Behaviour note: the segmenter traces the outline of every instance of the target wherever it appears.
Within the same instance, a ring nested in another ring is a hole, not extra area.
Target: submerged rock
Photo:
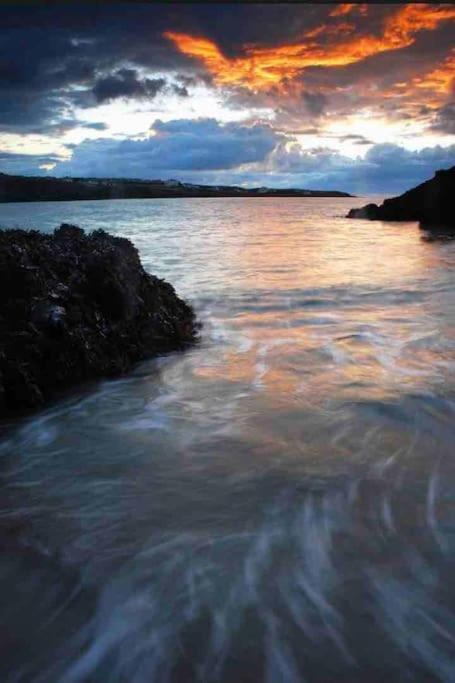
[[[112,236],[101,230],[88,234],[78,227],[64,224],[51,235],[17,229],[0,231],[0,415],[11,414],[36,408],[65,388],[88,379],[113,376],[125,372],[135,362],[156,354],[184,348],[196,338],[197,326],[193,309],[178,297],[170,284],[144,271],[137,250],[129,240]]]
[[[375,204],[369,204],[363,207],[351,209],[348,214],[347,218],[365,218],[371,220],[400,221],[419,221],[421,227],[426,229],[441,228],[455,231],[455,203],[454,199],[455,187],[455,166],[449,169],[437,171],[433,178],[406,192],[398,197],[387,199],[379,206]]]

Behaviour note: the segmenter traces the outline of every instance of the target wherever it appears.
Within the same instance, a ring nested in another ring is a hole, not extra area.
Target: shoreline
[[[336,196],[330,195],[313,195],[309,196],[277,194],[279,195],[238,195],[234,194],[210,195],[200,194],[202,195],[159,195],[151,197],[103,197],[79,198],[75,199],[57,198],[9,200],[0,199],[0,204],[16,204],[51,203],[94,201],[108,201],[139,200],[172,199],[271,199],[275,198],[296,199],[343,199],[362,198],[357,195]]]
[[[66,177],[9,175],[0,172],[0,203],[14,203],[36,201],[58,201],[130,199],[180,198],[267,197],[296,197],[300,198],[327,197],[341,197],[346,198],[355,197],[348,193],[335,190],[313,190],[294,188],[273,188],[265,187],[245,188],[233,185],[211,185],[184,183],[174,180],[153,180],[102,178],[78,178]]]

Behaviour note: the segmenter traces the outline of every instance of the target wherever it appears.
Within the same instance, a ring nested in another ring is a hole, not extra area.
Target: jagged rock
[[[66,310],[63,306],[59,306],[49,301],[42,301],[32,308],[31,313],[31,321],[38,325],[45,326],[58,327],[58,325],[63,324],[64,318],[66,314]]]
[[[128,370],[134,362],[159,353],[183,348],[196,339],[198,326],[192,308],[179,298],[170,284],[144,271],[136,249],[129,240],[112,236],[101,230],[88,234],[78,227],[64,224],[50,236],[37,231],[11,230],[0,231],[0,415],[11,414],[38,407],[67,387],[91,378],[111,376]]]
[[[365,219],[374,220],[378,219],[378,205],[374,203],[370,203],[360,208],[354,208],[350,210],[347,216],[349,218],[361,218]]]
[[[401,221],[418,221],[422,228],[433,229],[441,228],[455,232],[455,203],[454,199],[455,187],[455,166],[449,169],[437,171],[433,178],[395,198],[386,199],[380,206],[372,203],[357,209],[350,209],[347,218],[366,218],[370,220]]]

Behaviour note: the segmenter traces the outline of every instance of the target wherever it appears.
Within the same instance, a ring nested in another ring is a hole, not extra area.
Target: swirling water
[[[194,305],[204,325],[200,343],[191,350],[140,364],[129,376],[84,387],[27,420],[9,426],[0,445],[2,485],[1,521],[13,528],[0,561],[2,630],[0,680],[17,683],[293,682],[350,683],[454,681],[454,487],[455,242],[425,240],[416,225],[349,221],[342,217],[357,199],[234,199],[144,200],[0,205],[0,225],[52,229],[65,220],[90,230],[100,227],[133,240],[147,269],[169,280]]]

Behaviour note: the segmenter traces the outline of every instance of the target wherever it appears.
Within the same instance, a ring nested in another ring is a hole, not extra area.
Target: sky
[[[0,172],[33,175],[157,178],[196,183],[340,190],[360,194],[396,194],[432,176],[435,170],[455,165],[455,6],[451,4],[174,4],[133,3],[64,3],[0,5]]]

